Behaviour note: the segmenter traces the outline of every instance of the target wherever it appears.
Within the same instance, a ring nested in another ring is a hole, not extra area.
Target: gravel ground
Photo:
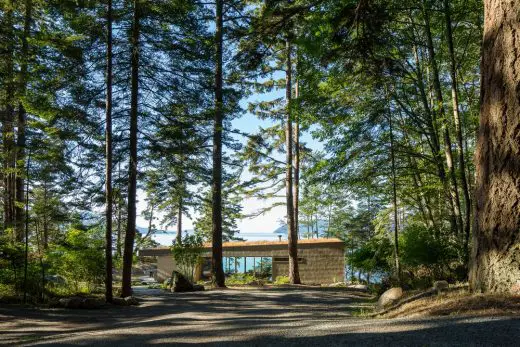
[[[485,346],[489,345],[520,346],[520,317],[465,317],[449,316],[423,319],[369,319],[353,316],[353,312],[371,305],[369,299],[361,294],[340,289],[324,288],[320,289],[302,288],[240,290],[233,289],[181,294],[172,294],[140,288],[136,290],[136,295],[142,299],[142,305],[133,307],[113,307],[94,310],[28,309],[11,306],[0,307],[0,344],[11,345],[83,345],[120,346],[202,344],[229,346],[241,345],[254,346],[337,346],[341,345],[378,346]]]

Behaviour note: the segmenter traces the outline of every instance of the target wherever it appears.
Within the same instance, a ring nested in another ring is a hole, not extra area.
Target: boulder
[[[361,291],[365,292],[368,291],[368,286],[363,284],[355,284],[353,285],[348,285],[347,288],[353,290]]]
[[[101,307],[105,304],[102,301],[94,298],[68,297],[70,298],[61,298],[58,302],[58,306],[65,308],[72,309],[96,309]]]
[[[135,297],[131,296],[127,296],[129,297],[125,297],[124,300],[125,301],[127,305],[139,305],[139,302]]]
[[[83,298],[79,297],[69,297],[67,298],[63,298],[59,300],[59,303],[61,307],[72,309],[77,309],[81,307],[82,306]]]
[[[433,284],[433,288],[437,290],[439,292],[444,291],[449,288],[449,284],[448,282],[444,280],[439,280],[441,281],[435,281]]]
[[[403,292],[402,288],[398,287],[394,287],[389,289],[382,294],[379,299],[377,305],[378,309],[381,309],[394,303],[403,296]]]
[[[189,292],[194,291],[194,287],[193,284],[180,273],[176,271],[172,271],[172,283],[171,292]]]
[[[520,281],[519,279],[516,283],[511,286],[511,294],[516,295],[520,295]]]

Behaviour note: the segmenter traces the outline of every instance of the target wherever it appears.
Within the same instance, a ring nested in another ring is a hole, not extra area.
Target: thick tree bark
[[[466,173],[464,153],[464,148],[461,118],[459,112],[458,90],[457,83],[456,64],[452,33],[450,7],[449,0],[444,0],[444,4],[446,24],[446,37],[448,46],[448,50],[450,58],[450,66],[451,88],[453,113],[458,149],[459,172],[460,176],[464,200],[465,208],[464,235],[464,248],[467,255],[470,232],[471,218],[471,201]]]
[[[457,223],[457,232],[462,234],[463,230],[463,223],[461,214],[460,201],[452,151],[452,145],[448,127],[448,123],[446,114],[444,104],[438,69],[435,54],[430,26],[429,11],[431,10],[426,6],[427,0],[424,0],[423,5],[423,11],[425,23],[425,27],[430,65],[432,69],[432,78],[434,93],[435,91],[436,110],[441,118],[441,129],[444,141],[444,151],[448,170],[451,183],[450,192],[453,203],[454,210]]]
[[[517,56],[520,45],[520,22],[517,17],[520,12],[520,1],[484,0],[484,32],[481,67],[481,98],[480,121],[475,159],[476,168],[475,221],[473,233],[472,261],[470,271],[470,286],[473,291],[496,292],[509,293],[520,278],[520,160],[520,101],[518,97],[520,82],[520,61]]]
[[[15,223],[16,235],[24,235],[24,206],[25,202],[24,189],[25,163],[26,137],[26,111],[21,100],[18,104],[17,135],[16,162],[16,188]],[[19,95],[21,98],[25,97],[27,87],[29,48],[28,40],[30,35],[32,16],[32,0],[25,0],[25,6],[24,27],[22,39],[22,45],[20,71],[20,76]]]
[[[139,67],[139,58],[140,8],[139,0],[134,0],[132,35],[131,75],[130,136],[130,155],[129,166],[128,189],[128,201],[127,226],[125,236],[123,260],[122,291],[120,296],[124,297],[132,295],[131,282],[131,276],[133,256],[133,249],[136,230],[136,202],[137,168],[137,143],[138,121],[138,89]]]
[[[291,52],[291,44],[288,38],[286,41],[286,61],[287,65],[286,70],[286,99],[287,103],[285,132],[286,140],[286,194],[287,214],[288,236],[289,268],[289,279],[290,283],[295,284],[301,283],[299,273],[297,242],[298,240],[295,225],[293,199],[293,172],[292,168],[293,162],[293,135],[291,111],[292,87],[291,77],[292,75]]]
[[[3,147],[4,161],[3,165],[4,193],[4,230],[13,229],[15,220],[15,145],[14,122],[14,101],[15,93],[14,70],[14,45],[13,12],[14,4],[12,0],[7,5],[5,16],[6,28],[8,39],[5,65],[6,73],[5,79],[6,79],[5,99],[6,107],[2,127]],[[23,233],[19,233],[14,229],[14,239],[19,242],[23,241],[24,237]]]
[[[106,89],[106,133],[105,137],[106,147],[106,184],[105,199],[106,197],[105,208],[106,229],[105,232],[105,256],[106,260],[105,289],[105,298],[106,302],[112,302],[113,297],[112,290],[112,227],[113,203],[112,180],[112,79],[112,16],[112,0],[107,0],[107,36]]]
[[[222,256],[222,139],[223,117],[223,78],[222,63],[223,27],[223,0],[216,0],[216,13],[215,22],[216,26],[215,39],[216,62],[215,77],[215,107],[214,120],[213,143],[213,166],[212,189],[212,264],[213,282],[216,287],[225,287],[225,277],[223,269]]]

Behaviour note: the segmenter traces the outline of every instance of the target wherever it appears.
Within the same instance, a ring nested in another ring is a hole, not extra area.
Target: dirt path
[[[138,290],[136,294],[143,299],[142,304],[136,307],[115,307],[95,310],[33,309],[24,309],[12,307],[0,307],[0,344],[13,345],[77,345],[126,346],[174,344],[251,345],[278,345],[282,346],[333,345],[416,346],[518,345],[520,338],[520,317],[445,317],[422,319],[371,320],[352,316],[353,311],[370,305],[366,297],[359,294],[338,289],[290,289],[212,291],[181,294],[166,294],[158,290]]]

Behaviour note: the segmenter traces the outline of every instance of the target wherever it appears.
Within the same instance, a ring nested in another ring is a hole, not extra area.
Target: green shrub
[[[246,285],[254,283],[262,283],[264,282],[260,279],[251,274],[232,274],[232,275],[226,278],[226,284],[229,285]]]
[[[277,276],[274,282],[272,283],[275,285],[281,285],[288,284],[290,283],[289,278],[288,276]]]
[[[195,269],[197,265],[201,263],[202,259],[201,256],[203,252],[203,240],[201,236],[196,234],[197,235],[186,235],[183,239],[181,244],[176,243],[171,248],[171,249],[178,271],[188,279],[193,282]]]
[[[459,264],[461,260],[457,250],[461,248],[459,244],[451,236],[440,233],[436,235],[434,231],[419,224],[410,224],[401,233],[400,241],[401,259],[403,266],[407,267],[414,273],[414,277],[429,277],[438,278],[447,276],[446,269],[449,273],[448,264]]]
[[[99,227],[87,229],[83,229],[79,227],[68,230],[64,242],[56,246],[48,254],[49,261],[51,265],[51,272],[65,277],[72,290],[76,292],[90,292],[103,283],[104,275],[104,231]]]
[[[15,288],[14,285],[10,284],[6,284],[0,283],[0,297],[8,297],[15,296],[16,294]]]
[[[167,289],[171,288],[172,284],[172,279],[170,278],[166,278],[168,279],[165,279],[161,285],[162,289]]]
[[[363,272],[378,273],[388,273],[391,269],[393,250],[392,245],[387,237],[377,237],[371,239],[356,250],[354,252],[350,257],[350,263],[354,268],[363,270]]]

